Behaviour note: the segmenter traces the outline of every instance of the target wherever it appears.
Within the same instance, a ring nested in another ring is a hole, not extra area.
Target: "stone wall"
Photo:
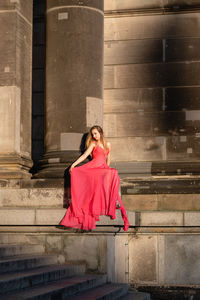
[[[199,62],[200,58],[199,54],[200,34],[199,22],[200,14],[198,9],[199,1],[161,1],[109,1],[105,2],[105,44],[104,53],[105,57],[104,80],[104,125],[106,136],[112,143],[113,161],[158,161],[162,162],[173,161],[177,162],[184,161],[194,161],[199,159],[200,120],[199,116],[200,84],[199,77],[200,67]],[[176,164],[175,173],[178,168]]]

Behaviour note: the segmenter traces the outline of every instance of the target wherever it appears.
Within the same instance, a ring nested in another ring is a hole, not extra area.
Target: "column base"
[[[1,155],[0,158],[0,178],[3,179],[18,179],[31,178],[31,173],[29,172],[32,165],[33,164],[31,159],[23,156],[21,156],[18,154],[10,154],[8,155]]]
[[[51,152],[44,155],[43,159],[40,160],[33,168],[33,178],[63,178],[65,173],[65,169],[77,159],[81,154],[79,151],[54,151],[56,152]]]

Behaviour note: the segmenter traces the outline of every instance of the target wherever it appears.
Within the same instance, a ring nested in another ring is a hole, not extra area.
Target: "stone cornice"
[[[194,3],[189,4],[185,4],[184,1],[173,1],[173,4],[166,3],[170,1],[162,0],[164,1],[158,1],[158,5],[140,5],[142,6],[137,5],[135,8],[133,4],[131,8],[121,8],[108,10],[105,6],[104,16],[107,17],[113,17],[113,16],[117,17],[124,16],[142,15],[163,14],[167,14],[190,13],[194,13],[200,11],[200,0],[194,1],[193,0]],[[160,2],[164,3],[162,4],[162,6]]]

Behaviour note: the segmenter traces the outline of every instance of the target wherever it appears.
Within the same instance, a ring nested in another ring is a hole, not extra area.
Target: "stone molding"
[[[181,13],[186,12],[199,11],[200,9],[200,1],[188,1],[190,2],[183,0],[171,0],[173,1],[163,0],[147,1],[145,0],[139,1],[134,1],[126,0],[122,2],[118,1],[112,1],[106,0],[108,1],[105,1],[104,9],[104,13],[105,17],[121,16],[126,15],[137,15],[156,14]]]

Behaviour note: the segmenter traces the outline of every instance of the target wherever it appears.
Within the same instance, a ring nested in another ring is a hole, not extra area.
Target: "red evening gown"
[[[117,170],[108,166],[106,162],[106,157],[109,152],[109,148],[105,154],[105,150],[100,146],[98,145],[94,147],[92,154],[93,159],[89,162],[81,166],[73,168],[71,172],[71,203],[65,215],[60,224],[69,227],[78,228],[88,230],[96,228],[96,221],[99,221],[99,216],[102,215],[110,216],[112,219],[116,219],[116,207],[117,199],[121,206],[120,208],[122,217],[124,221],[124,225],[123,229],[127,231],[129,227],[129,223],[126,212],[119,193],[120,179]]]

